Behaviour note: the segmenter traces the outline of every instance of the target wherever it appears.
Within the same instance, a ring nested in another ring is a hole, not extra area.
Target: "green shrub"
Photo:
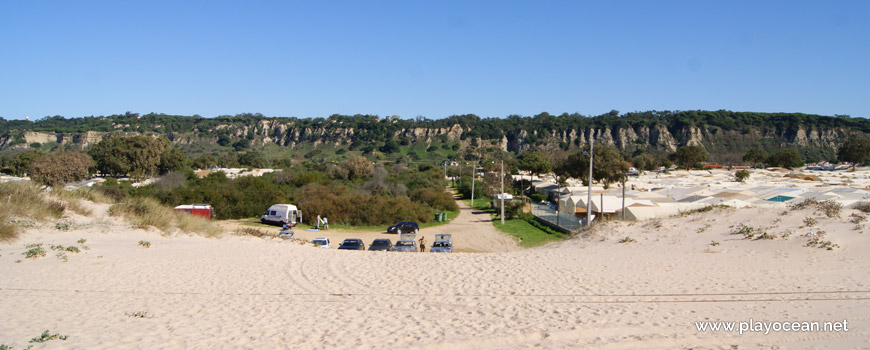
[[[410,198],[415,201],[422,202],[437,210],[443,210],[454,211],[459,209],[452,195],[446,191],[432,188],[422,188],[412,192]]]
[[[745,180],[746,179],[750,177],[750,174],[748,170],[742,169],[735,172],[735,179],[739,182],[744,182]]]
[[[534,193],[530,195],[529,196],[533,203],[543,202],[546,198],[543,194],[536,193]]]

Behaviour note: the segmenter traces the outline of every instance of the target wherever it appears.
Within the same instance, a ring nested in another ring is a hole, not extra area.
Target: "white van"
[[[291,204],[274,204],[267,209],[265,213],[261,217],[261,222],[265,224],[274,224],[278,225],[289,224],[293,226],[302,221],[302,215],[300,210],[298,210],[296,206]]]

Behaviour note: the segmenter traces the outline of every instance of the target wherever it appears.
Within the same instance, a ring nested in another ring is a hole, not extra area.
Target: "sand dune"
[[[596,348],[605,349],[870,348],[870,256],[866,230],[856,230],[846,210],[841,218],[828,218],[807,210],[780,215],[783,209],[744,209],[720,210],[686,217],[636,223],[606,222],[585,236],[533,249],[493,253],[409,254],[323,250],[281,239],[231,236],[215,239],[183,235],[164,236],[153,230],[134,229],[122,221],[105,216],[105,207],[90,217],[73,217],[74,228],[66,232],[47,227],[29,229],[20,241],[0,247],[0,343],[25,349],[27,341],[47,329],[68,336],[68,340],[53,340],[39,346],[46,349],[111,348],[205,349],[322,348],[358,349],[405,348],[436,349]],[[749,319],[768,321],[848,321],[849,332],[748,334],[699,332],[693,322],[706,320],[745,321]],[[23,259],[24,243],[76,245],[83,238],[90,249],[61,260],[51,250],[46,258]],[[730,233],[738,222],[762,228],[780,236],[791,230],[788,239],[748,240]],[[831,250],[805,247],[806,234],[820,228],[842,248]],[[799,227],[806,216],[818,217],[817,227]],[[636,239],[636,243],[616,243],[626,236]],[[152,242],[149,249],[137,245],[140,239]]]

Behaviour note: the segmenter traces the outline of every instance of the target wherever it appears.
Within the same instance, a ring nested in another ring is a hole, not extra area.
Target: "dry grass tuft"
[[[100,190],[96,188],[92,187],[82,187],[77,189],[65,192],[70,197],[82,199],[97,203],[110,204],[116,203],[113,199]]]
[[[109,208],[109,214],[113,216],[120,216],[128,219],[138,228],[154,227],[167,233],[173,229],[177,229],[184,232],[190,232],[203,234],[209,237],[219,236],[223,231],[215,224],[206,219],[176,212],[171,208],[164,206],[155,200],[150,198],[142,197],[132,197],[124,200],[120,203],[114,205]]]
[[[240,228],[233,232],[235,235],[246,236],[252,236],[260,238],[268,236],[275,236],[267,232],[254,228]]]
[[[20,233],[19,226],[32,226],[47,219],[59,219],[67,208],[67,203],[50,198],[43,193],[40,187],[29,182],[7,182],[0,184],[0,241],[8,242],[17,239]]]

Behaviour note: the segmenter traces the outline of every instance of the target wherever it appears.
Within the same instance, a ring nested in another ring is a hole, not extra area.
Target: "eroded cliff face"
[[[597,143],[611,145],[629,153],[639,149],[659,153],[674,152],[679,146],[698,145],[705,147],[711,154],[730,152],[742,152],[753,147],[786,147],[836,149],[843,141],[860,132],[839,128],[799,128],[795,131],[762,130],[757,128],[744,128],[740,130],[724,130],[717,127],[691,126],[672,131],[662,124],[651,126],[619,126],[599,128],[552,130],[542,132],[522,130],[507,133],[499,139],[489,140],[477,139],[477,143],[483,147],[495,147],[504,151],[521,153],[535,149],[546,150],[568,150],[577,149],[587,144],[591,137]],[[371,132],[327,124],[317,127],[299,127],[291,123],[272,120],[263,120],[250,125],[227,124],[218,125],[210,130],[163,134],[175,145],[217,144],[219,134],[227,134],[233,142],[243,138],[252,138],[252,146],[259,147],[272,144],[284,147],[295,148],[301,144],[320,145],[348,145],[354,142],[357,135]],[[25,147],[31,143],[65,142],[75,148],[86,149],[112,134],[135,135],[129,132],[103,132],[89,131],[81,133],[26,132],[17,136],[0,134],[0,147],[8,147],[17,141],[17,147]],[[412,128],[395,131],[392,136],[396,138],[405,138],[412,143],[439,144],[443,141],[452,142],[459,141],[463,149],[471,144],[471,137],[462,139],[463,134],[473,131],[457,124],[447,128]],[[25,144],[21,143],[22,136]]]

